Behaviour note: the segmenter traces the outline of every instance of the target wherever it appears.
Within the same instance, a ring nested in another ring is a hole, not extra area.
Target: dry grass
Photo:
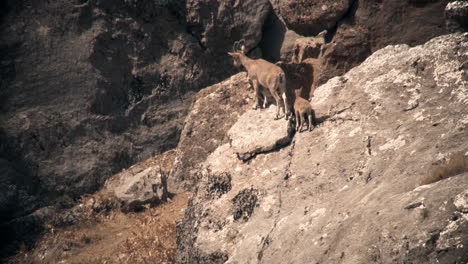
[[[468,172],[468,158],[462,152],[458,152],[452,154],[447,162],[441,164],[432,169],[431,173],[423,178],[419,184],[422,185],[433,183],[465,172]]]
[[[176,245],[175,223],[183,216],[182,210],[186,208],[190,193],[182,193],[175,195],[173,199],[155,208],[150,208],[140,213],[123,213],[119,210],[114,197],[104,190],[92,195],[87,195],[82,198],[78,223],[71,225],[64,225],[56,224],[67,218],[69,214],[65,213],[54,222],[45,227],[49,230],[36,244],[34,248],[29,250],[25,247],[15,256],[9,259],[7,263],[71,263],[75,264],[82,263],[172,263],[175,257]],[[173,151],[159,156],[151,158],[137,165],[143,167],[157,165],[162,167],[164,171],[170,170],[175,155]],[[96,211],[96,202],[101,209]]]

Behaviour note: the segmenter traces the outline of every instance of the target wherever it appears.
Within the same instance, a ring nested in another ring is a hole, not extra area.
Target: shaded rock
[[[7,0],[6,8],[9,12],[2,16],[0,39],[0,55],[2,74],[0,110],[2,114],[0,125],[0,141],[2,146],[8,145],[8,153],[0,152],[0,157],[9,160],[13,168],[20,168],[10,186],[14,192],[8,192],[8,198],[18,206],[1,217],[16,217],[28,214],[40,206],[56,203],[65,195],[76,201],[81,194],[96,191],[102,186],[107,178],[141,159],[176,146],[182,122],[192,101],[186,93],[211,82],[199,65],[202,51],[197,42],[178,21],[176,16],[163,7],[156,7],[153,1],[120,1],[111,4],[105,1],[88,1],[77,6],[71,1],[38,2],[26,0],[21,3]],[[1,173],[0,182],[9,177]],[[28,203],[15,203],[17,198]],[[186,52],[180,52],[175,47],[181,47]],[[182,91],[180,87],[188,88]]]
[[[227,255],[227,263],[307,263],[311,260],[321,263],[449,263],[462,263],[467,257],[466,214],[457,209],[458,200],[468,187],[467,172],[429,185],[419,186],[420,179],[426,175],[434,162],[444,156],[468,149],[467,134],[467,80],[465,70],[459,67],[467,58],[468,34],[452,34],[437,37],[422,45],[411,48],[406,45],[389,46],[374,53],[361,64],[342,76],[333,78],[316,90],[312,102],[319,124],[311,133],[295,134],[291,143],[279,150],[256,156],[247,162],[240,161],[229,143],[219,145],[199,167],[211,169],[214,174],[228,173],[231,177],[231,190],[214,200],[206,198],[200,190],[205,188],[206,180],[201,181],[177,230],[179,263],[195,263],[198,257],[222,252]],[[246,221],[235,220],[233,200],[239,201],[240,208],[254,208]],[[255,189],[255,199],[234,199],[240,194]],[[418,207],[403,209],[418,202],[422,202]]]
[[[121,203],[122,210],[126,212],[133,211],[138,211],[143,209],[143,205],[149,204],[153,206],[158,204],[166,200],[168,196],[168,193],[166,180],[166,176],[158,166],[152,166],[142,170],[136,170],[129,169],[111,178],[106,184],[106,189],[112,192]]]
[[[232,126],[228,132],[231,147],[240,160],[246,161],[254,157],[258,154],[264,153],[275,150],[288,144],[291,142],[294,130],[289,121],[283,119],[273,120],[276,113],[276,106],[273,105],[264,111],[250,110],[241,116],[236,123]]]
[[[268,1],[244,1],[235,6],[225,1],[155,1],[151,0],[133,1],[38,1],[27,0],[22,2],[6,1],[1,3],[0,68],[2,75],[0,97],[1,125],[0,141],[11,146],[8,154],[0,153],[0,157],[9,160],[13,167],[24,168],[13,176],[22,180],[8,181],[8,188],[0,198],[1,218],[12,218],[31,213],[40,206],[55,203],[65,194],[75,200],[84,193],[94,192],[102,186],[107,178],[139,161],[176,146],[195,91],[224,79],[233,73],[234,68],[226,53],[232,46],[234,40],[247,39],[249,48],[254,48],[261,39],[263,22],[271,10]],[[11,178],[2,172],[1,178]]]
[[[196,100],[192,107],[192,110],[186,119],[184,128],[182,132],[178,147],[178,154],[169,178],[169,184],[189,188],[198,181],[197,170],[198,164],[204,161],[208,156],[212,152],[221,144],[228,142],[227,132],[240,116],[253,105],[253,98],[254,92],[245,73],[239,73],[224,81],[202,90],[198,93]]]
[[[397,0],[385,1],[353,1],[353,5],[348,12],[339,22],[335,33],[331,32],[330,39],[327,39],[328,45],[324,48],[323,75],[319,84],[322,84],[332,77],[344,74],[353,67],[357,66],[371,54],[377,50],[392,44],[406,44],[413,46],[421,44],[434,37],[448,33],[445,26],[444,10],[448,0],[434,1],[424,1],[424,4],[415,4],[414,1],[401,1]]]
[[[281,0],[278,4],[281,15],[288,26],[290,28],[302,35],[315,35],[324,30],[333,28],[337,23],[349,9],[351,5],[352,0],[347,0],[331,1],[327,0],[313,1],[307,1],[303,0],[299,1]]]
[[[262,28],[265,21],[271,11],[271,6],[268,0],[263,0],[257,1],[253,0],[243,1],[228,1],[216,0],[204,1],[190,0],[186,2],[187,10],[187,21],[190,31],[199,39],[202,46],[208,49],[213,53],[226,55],[225,53],[231,50],[234,42],[244,38],[247,51],[257,46],[261,39],[262,35]]]
[[[370,34],[366,29],[360,27],[343,24],[337,29],[332,42],[328,43],[323,46],[323,56],[320,60],[321,67],[323,68],[322,74],[317,81],[320,86],[332,77],[343,74],[348,70],[364,61],[372,52],[371,43],[369,42]]]
[[[459,31],[463,32],[468,30],[468,2],[464,1],[454,1],[449,3],[448,3],[445,9],[446,27],[449,32],[455,32]]]
[[[271,62],[275,62],[279,60],[287,62],[291,61],[293,57],[294,53],[294,46],[297,39],[302,37],[293,30],[289,30],[279,14],[277,10],[275,12],[271,12],[264,24],[262,34],[262,38],[259,46],[262,50],[263,58]]]

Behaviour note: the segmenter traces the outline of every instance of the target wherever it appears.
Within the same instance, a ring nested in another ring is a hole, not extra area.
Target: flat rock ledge
[[[228,132],[228,136],[230,139],[230,145],[233,151],[237,156],[239,160],[247,161],[259,154],[276,150],[287,145],[291,142],[294,135],[294,127],[292,123],[284,119],[274,120],[276,109],[276,105],[271,105],[269,108],[260,110],[250,110],[243,114],[235,124],[231,128]]]

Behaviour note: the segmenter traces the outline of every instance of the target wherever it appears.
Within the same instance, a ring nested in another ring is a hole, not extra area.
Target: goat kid
[[[315,113],[309,101],[301,97],[297,96],[296,95],[294,102],[294,107],[296,123],[296,132],[297,130],[300,134],[301,132],[305,122],[306,122],[308,117],[308,130],[312,132],[313,126],[314,128],[316,118],[315,117]]]

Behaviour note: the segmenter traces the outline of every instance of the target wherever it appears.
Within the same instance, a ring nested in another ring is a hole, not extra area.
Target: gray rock
[[[268,0],[225,1],[221,0],[207,1],[203,2],[196,0],[190,0],[186,2],[187,12],[187,22],[189,26],[189,30],[199,39],[201,44],[215,54],[221,54],[226,55],[225,53],[231,50],[234,42],[244,38],[246,50],[249,50],[257,46],[261,39],[262,35],[262,28],[265,21],[271,10],[271,6]]]
[[[457,209],[459,211],[466,214],[468,213],[468,190],[466,190],[462,192],[455,197],[454,202],[453,202]]]
[[[111,178],[106,184],[106,189],[111,191],[122,204],[122,210],[126,212],[142,210],[144,204],[156,205],[166,200],[168,196],[166,177],[158,166],[152,166],[143,170],[135,171],[131,169],[125,171]]]
[[[243,114],[235,124],[231,128],[228,132],[231,147],[240,160],[246,161],[261,153],[265,153],[283,147],[291,142],[294,130],[289,121],[282,119],[274,120],[276,112],[276,106],[272,105],[269,108],[262,111],[250,110]]]
[[[223,263],[308,263],[313,260],[319,263],[461,263],[468,258],[466,249],[468,245],[464,193],[468,188],[468,174],[464,173],[429,185],[420,186],[420,179],[426,176],[433,163],[450,154],[468,149],[467,135],[468,101],[466,71],[459,66],[468,59],[468,35],[452,34],[435,38],[422,45],[411,48],[406,45],[389,46],[376,52],[360,65],[342,76],[334,78],[318,88],[312,101],[319,125],[310,133],[295,134],[290,144],[278,150],[256,156],[247,162],[237,159],[235,144],[221,143],[199,167],[210,169],[210,174],[200,173],[201,180],[177,229],[178,242],[177,263],[196,263],[219,256]],[[208,175],[223,175],[230,175],[230,190],[215,198],[204,194]],[[252,130],[238,129],[245,139],[252,138]],[[252,123],[262,113],[252,112]],[[420,207],[404,208],[420,201]]]
[[[464,1],[454,1],[449,3],[448,3],[445,9],[446,27],[449,32],[455,32],[459,31],[463,32],[468,30],[468,2]]]
[[[198,164],[202,162],[220,145],[228,142],[227,132],[240,116],[248,109],[252,107],[254,91],[249,82],[246,73],[239,73],[224,81],[200,91],[189,115],[187,116],[177,149],[179,153],[176,158],[173,168],[170,174],[169,181],[170,189],[181,188],[189,188],[199,181],[199,177],[197,170]]]

